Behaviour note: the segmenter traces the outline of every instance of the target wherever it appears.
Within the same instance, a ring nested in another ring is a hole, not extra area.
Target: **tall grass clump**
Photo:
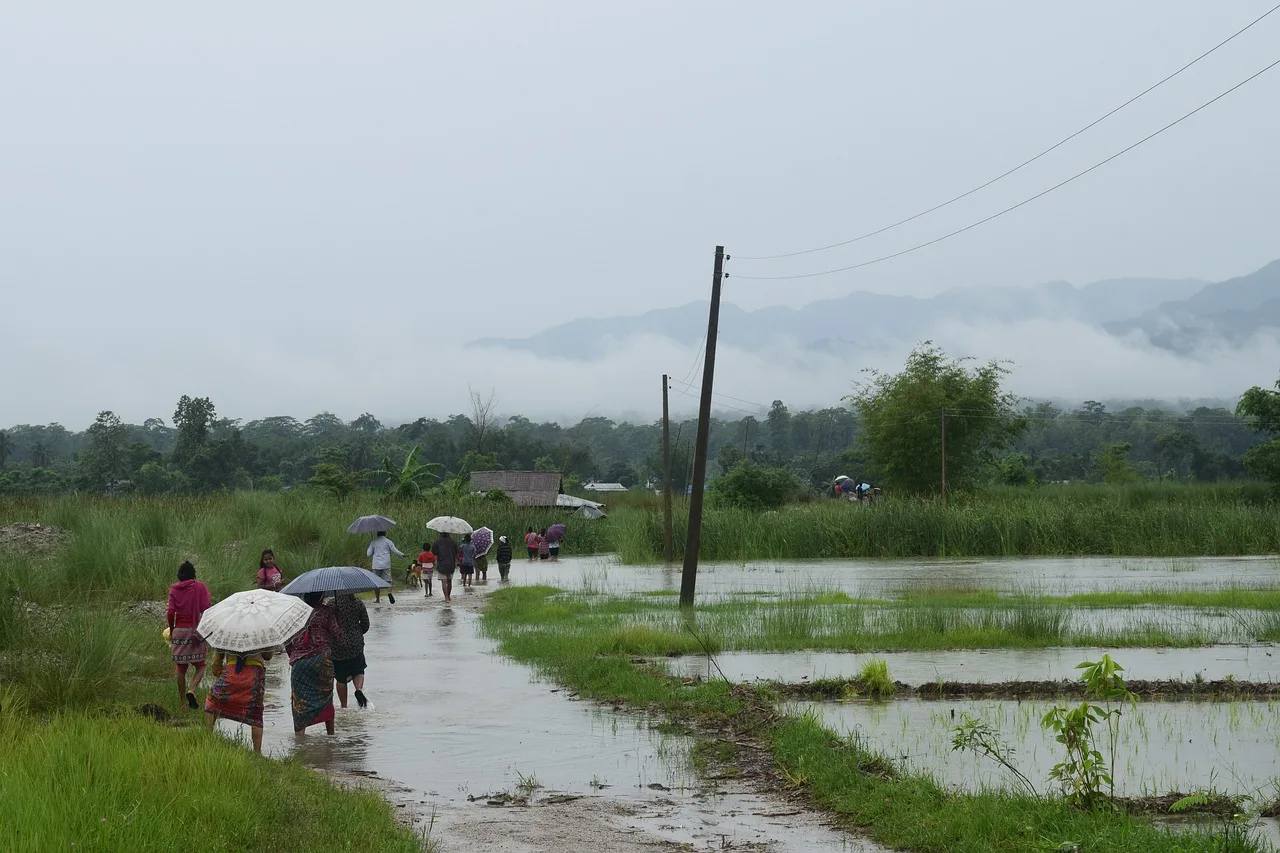
[[[894,694],[896,687],[890,675],[887,661],[883,659],[874,659],[866,662],[861,669],[857,679],[872,698],[877,700],[889,698]]]

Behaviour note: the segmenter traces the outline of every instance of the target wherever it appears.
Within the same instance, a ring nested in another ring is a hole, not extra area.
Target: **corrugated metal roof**
[[[508,494],[516,505],[536,507],[556,507],[562,475],[558,472],[530,471],[483,471],[472,473],[470,479],[470,490],[474,493],[498,489]]]

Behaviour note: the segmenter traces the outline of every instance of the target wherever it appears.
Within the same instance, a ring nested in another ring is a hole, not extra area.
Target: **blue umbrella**
[[[396,522],[384,516],[378,515],[371,515],[358,517],[348,528],[348,532],[353,534],[364,533],[375,533],[381,531],[387,531],[390,527],[395,526]]]
[[[339,566],[314,569],[306,572],[294,579],[280,591],[285,594],[299,596],[314,592],[343,594],[390,588],[391,584],[369,571],[355,566]]]

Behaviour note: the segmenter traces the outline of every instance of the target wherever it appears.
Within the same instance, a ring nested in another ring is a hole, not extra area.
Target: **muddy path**
[[[366,639],[368,709],[338,709],[335,737],[326,737],[319,727],[300,737],[292,733],[287,667],[276,660],[269,668],[264,746],[269,755],[290,756],[332,777],[336,783],[376,789],[392,804],[401,822],[425,836],[436,851],[556,851],[603,853],[664,850],[877,851],[880,847],[827,825],[825,817],[771,793],[764,778],[699,779],[689,761],[690,739],[657,731],[657,719],[573,699],[526,668],[501,657],[479,631],[480,612],[496,581],[456,595],[451,606],[412,590],[400,591],[396,604],[369,605],[372,627]],[[232,737],[248,734],[225,721],[219,724]]]

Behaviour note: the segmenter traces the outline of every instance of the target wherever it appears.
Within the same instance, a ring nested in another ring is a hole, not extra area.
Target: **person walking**
[[[537,551],[539,560],[549,560],[550,554],[550,543],[547,539],[547,532],[544,527],[537,536]]]
[[[258,588],[278,592],[285,585],[285,579],[282,570],[276,565],[275,556],[271,549],[267,549],[262,552],[260,559],[260,567],[258,571],[256,583]]]
[[[185,699],[190,709],[197,710],[201,707],[196,699],[195,691],[204,677],[208,647],[196,631],[201,616],[212,604],[209,590],[204,583],[196,579],[196,569],[190,561],[184,561],[179,568],[176,582],[169,589],[167,617],[171,648],[180,703]],[[193,668],[193,675],[188,688],[187,674],[189,668]]]
[[[371,567],[375,574],[391,584],[393,580],[391,554],[401,557],[405,556],[387,536],[386,531],[378,531],[368,547],[366,555],[372,558]],[[388,600],[391,604],[395,603],[392,587],[388,586]],[[375,589],[375,603],[380,603],[381,593],[380,589]]]
[[[496,557],[501,580],[507,580],[509,573],[512,560],[512,549],[505,535],[498,538],[497,553]]]
[[[475,567],[475,547],[471,540],[471,534],[464,534],[460,548],[460,574],[464,588],[473,586]]]
[[[538,536],[533,527],[529,527],[525,537],[525,542],[527,550],[528,561],[536,561],[538,558]]]
[[[421,569],[421,580],[425,588],[425,592],[424,597],[429,597],[433,595],[432,579],[436,563],[436,556],[432,551],[429,543],[424,542],[422,545],[422,550],[417,557],[417,561]]]
[[[291,668],[291,704],[295,733],[302,734],[309,726],[324,723],[327,735],[335,733],[333,696],[334,673],[330,646],[342,640],[343,635],[334,608],[323,604],[324,592],[312,592],[304,595],[303,600],[314,609],[306,629],[286,645]]]
[[[256,753],[262,754],[263,718],[265,703],[265,663],[274,656],[271,651],[242,654],[214,650],[211,666],[216,681],[206,697],[205,708],[206,725],[211,730],[215,727],[217,719],[222,718],[250,726],[252,744]]]
[[[338,595],[335,605],[338,622],[342,632],[342,639],[332,645],[331,650],[336,688],[340,706],[346,709],[348,700],[347,689],[348,682],[353,683],[355,700],[360,708],[365,708],[368,703],[363,691],[365,679],[366,661],[364,653],[364,636],[370,628],[370,621],[367,609],[362,601],[352,593]]]
[[[441,533],[431,549],[436,554],[436,572],[440,577],[440,587],[446,604],[451,602],[452,581],[458,558],[458,545],[447,532]]]
[[[559,552],[560,554],[561,539],[558,537],[548,542],[548,550],[551,563],[552,562],[558,562]]]

